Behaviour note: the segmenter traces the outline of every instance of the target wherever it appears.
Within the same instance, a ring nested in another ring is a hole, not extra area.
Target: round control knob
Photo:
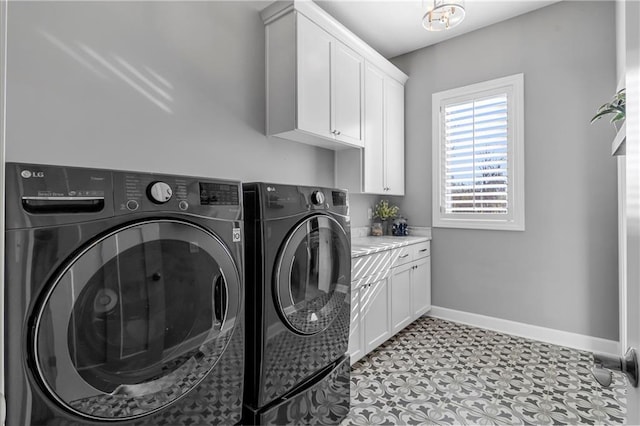
[[[184,211],[188,209],[189,205],[187,201],[183,200],[181,200],[178,205],[180,209]]]
[[[315,205],[320,205],[324,204],[325,200],[325,197],[322,191],[314,191],[311,195],[311,202]]]
[[[132,199],[129,199],[126,204],[126,208],[131,211],[134,211],[138,209],[139,208],[139,204],[136,200]]]
[[[172,195],[172,189],[168,184],[164,182],[159,181],[151,184],[148,188],[148,196],[154,203],[161,204],[165,203],[171,199]]]

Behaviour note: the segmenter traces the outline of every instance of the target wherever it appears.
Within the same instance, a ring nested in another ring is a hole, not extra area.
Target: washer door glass
[[[280,313],[287,325],[297,333],[308,335],[315,334],[326,329],[339,314],[349,293],[351,260],[349,240],[344,230],[336,220],[327,215],[318,215],[307,218],[299,224],[288,237],[279,256],[276,269],[275,292]]]
[[[174,220],[157,220],[131,224],[115,231],[92,243],[72,259],[55,278],[37,314],[34,338],[37,371],[46,388],[60,404],[77,414],[94,419],[121,420],[137,418],[154,412],[177,400],[198,384],[214,366],[228,343],[240,309],[240,279],[233,259],[221,241],[210,232],[191,223]]]

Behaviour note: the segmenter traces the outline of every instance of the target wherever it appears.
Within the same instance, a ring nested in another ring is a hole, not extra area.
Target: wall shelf
[[[612,156],[622,155],[626,155],[626,123],[623,123],[622,127],[618,131],[612,143]]]

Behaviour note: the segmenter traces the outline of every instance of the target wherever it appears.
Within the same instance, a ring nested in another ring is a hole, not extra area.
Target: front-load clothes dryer
[[[242,407],[244,332],[244,308],[241,186],[236,182],[213,179],[54,166],[10,163],[6,168],[6,229],[5,312],[7,425],[58,425],[117,424],[171,425],[232,424],[240,420]]]
[[[351,273],[350,228],[347,193],[337,189],[258,183],[243,184],[245,210],[247,306],[246,361],[243,424],[337,424],[348,414],[350,400],[348,343],[350,319],[350,279]]]

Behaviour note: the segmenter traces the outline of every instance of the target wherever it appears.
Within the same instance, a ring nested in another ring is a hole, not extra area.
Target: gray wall
[[[265,109],[264,66],[264,27],[258,13],[265,2],[11,2],[9,6],[8,44],[7,161],[33,162],[166,172],[238,179],[333,186],[333,152],[264,136]]]
[[[378,195],[355,194],[350,194],[350,210],[351,222],[353,227],[362,227],[371,225],[371,220],[367,216],[367,208],[373,208],[379,197]]]
[[[616,164],[609,152],[614,130],[604,121],[590,126],[589,121],[597,107],[609,99],[616,90],[614,3],[564,1],[460,37],[395,58],[393,62],[410,76],[406,88],[406,195],[401,201],[401,207],[414,225],[431,226],[431,93],[522,72],[525,76],[525,162],[526,232],[439,229],[433,229],[433,305],[613,340],[618,338]]]

